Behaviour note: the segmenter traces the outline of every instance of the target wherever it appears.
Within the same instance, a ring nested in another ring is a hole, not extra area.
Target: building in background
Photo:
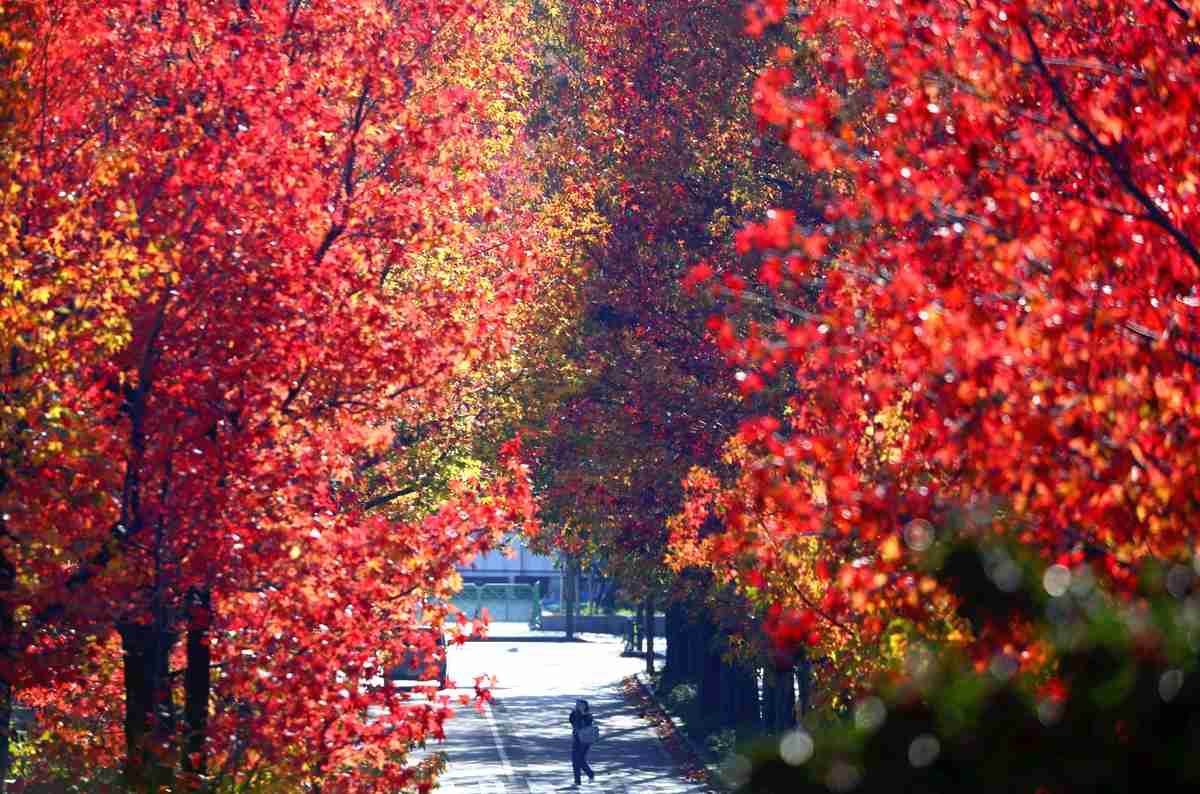
[[[552,557],[537,554],[530,550],[520,536],[511,536],[508,540],[509,556],[499,549],[479,555],[469,563],[458,567],[465,584],[498,584],[507,583],[528,584],[539,583],[541,596],[556,601],[561,600],[563,574],[557,560]]]

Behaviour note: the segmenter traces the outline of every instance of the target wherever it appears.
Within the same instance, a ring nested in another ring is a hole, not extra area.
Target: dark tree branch
[[[364,511],[369,510],[385,505],[403,497],[415,493],[417,488],[410,486],[377,496],[367,501],[362,508]]]
[[[1103,143],[1092,129],[1081,117],[1069,98],[1063,85],[1048,67],[1028,25],[1023,23],[1021,28],[1027,43],[1031,49],[1034,66],[1049,86],[1057,102],[1067,114],[1073,124],[1087,139],[1089,146],[1083,147],[1085,151],[1092,151],[1099,155],[1109,166],[1122,186],[1146,211],[1151,223],[1158,226],[1177,242],[1196,266],[1200,266],[1200,249],[1172,222],[1170,218],[1136,183],[1127,165],[1110,146]]]
[[[1174,0],[1165,0],[1168,6],[1185,21],[1190,21],[1191,17],[1189,13]]]

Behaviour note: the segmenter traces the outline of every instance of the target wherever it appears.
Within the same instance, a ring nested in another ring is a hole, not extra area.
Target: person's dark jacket
[[[593,717],[591,713],[584,714],[573,709],[568,717],[573,729],[572,733],[573,741],[579,743],[578,731],[582,728],[593,723]]]

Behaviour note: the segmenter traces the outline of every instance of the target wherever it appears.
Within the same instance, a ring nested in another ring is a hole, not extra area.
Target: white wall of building
[[[458,571],[466,582],[485,580],[519,582],[536,578],[543,582],[543,593],[547,595],[561,595],[562,572],[554,558],[534,553],[525,544],[520,536],[511,536],[508,540],[509,553],[498,550],[479,555],[469,563],[458,567]]]

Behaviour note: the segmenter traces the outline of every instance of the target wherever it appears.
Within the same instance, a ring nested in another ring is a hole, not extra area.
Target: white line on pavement
[[[484,713],[487,720],[493,737],[494,743],[497,749],[505,776],[511,779],[513,776],[512,768],[498,730],[495,718],[490,703],[484,703]],[[499,782],[493,781],[497,783],[498,788]]]

